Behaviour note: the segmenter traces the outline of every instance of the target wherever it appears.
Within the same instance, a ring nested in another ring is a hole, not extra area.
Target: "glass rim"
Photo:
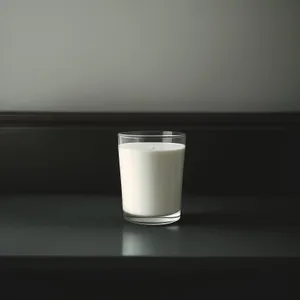
[[[151,130],[147,131],[132,131],[122,132],[118,133],[118,136],[124,138],[185,138],[186,134],[182,132],[173,131],[169,131],[163,130],[164,131],[154,130]]]

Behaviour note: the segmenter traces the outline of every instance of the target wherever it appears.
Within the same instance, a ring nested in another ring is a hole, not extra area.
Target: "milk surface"
[[[140,216],[160,216],[173,214],[181,210],[181,199],[182,185],[185,145],[174,143],[164,143],[140,142],[138,143],[127,143],[119,145],[119,157],[122,193],[122,199],[123,211],[129,214]]]

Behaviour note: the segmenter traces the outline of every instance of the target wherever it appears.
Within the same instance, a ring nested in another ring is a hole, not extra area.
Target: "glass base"
[[[154,216],[142,216],[132,215],[124,211],[123,213],[124,217],[125,220],[135,224],[144,225],[167,225],[176,222],[180,219],[181,215],[181,211],[179,211],[175,213],[170,215]]]

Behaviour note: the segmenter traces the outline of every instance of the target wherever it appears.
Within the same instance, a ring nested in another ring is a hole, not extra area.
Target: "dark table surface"
[[[50,300],[64,294],[64,300],[80,294],[85,300],[88,295],[96,296],[100,299],[119,299],[120,290],[127,296],[139,298],[142,294],[144,299],[170,299],[189,299],[199,295],[211,299],[218,299],[226,294],[239,299],[254,299],[258,297],[288,299],[289,295],[298,291],[298,279],[300,275],[300,223],[296,199],[226,198],[209,198],[185,197],[183,201],[183,214],[180,222],[167,226],[155,227],[139,226],[125,222],[122,217],[120,197],[78,195],[74,196],[58,195],[31,195],[7,196],[2,195],[0,203],[0,263],[1,289],[6,288],[11,295],[35,294],[38,298],[48,296]],[[134,286],[135,295],[131,293]],[[66,295],[66,291],[74,296]],[[285,204],[283,210],[282,199]]]
[[[290,216],[286,216],[284,211],[277,210],[266,210],[260,203],[261,199],[241,198],[184,198],[183,203],[183,215],[180,221],[171,225],[150,227],[131,224],[123,220],[121,208],[121,198],[104,196],[51,196],[42,195],[28,196],[1,196],[0,207],[0,256],[92,257],[191,257],[198,258],[221,257],[246,257],[250,258],[269,257],[299,258],[300,254],[300,218],[291,212]]]

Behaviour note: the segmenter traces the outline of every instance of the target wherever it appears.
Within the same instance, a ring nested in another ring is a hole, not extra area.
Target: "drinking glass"
[[[123,213],[125,220],[138,224],[149,225],[164,225],[179,221],[181,214],[182,183],[184,163],[186,136],[184,133],[169,131],[133,131],[118,134],[118,144]]]

